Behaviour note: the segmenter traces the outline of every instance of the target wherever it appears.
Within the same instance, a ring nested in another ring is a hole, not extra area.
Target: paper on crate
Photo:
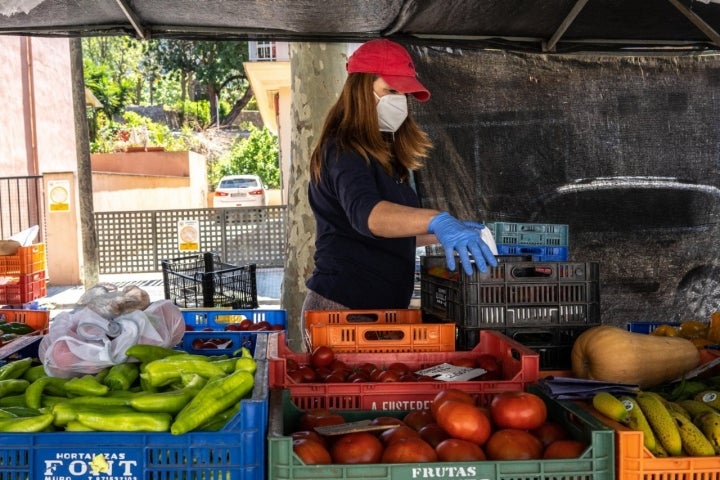
[[[314,427],[314,430],[321,435],[330,436],[341,435],[349,433],[385,430],[396,427],[398,424],[386,424],[372,423],[372,420],[367,419],[351,422],[346,422],[341,424],[320,426]]]
[[[487,371],[481,368],[463,367],[457,366],[447,363],[443,363],[417,371],[414,374],[432,377],[436,380],[449,382],[456,381],[469,381],[486,373]]]

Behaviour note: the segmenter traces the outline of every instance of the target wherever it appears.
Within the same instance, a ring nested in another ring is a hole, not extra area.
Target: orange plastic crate
[[[312,348],[322,345],[332,346],[334,352],[427,352],[431,351],[446,352],[455,351],[455,324],[446,323],[440,324],[431,324],[385,324],[363,325],[336,325],[308,326]]]
[[[604,423],[615,430],[617,480],[720,480],[720,456],[704,457],[672,457],[660,458],[656,457],[644,447],[644,438],[642,432],[633,430],[600,414],[586,403],[582,405]]]
[[[292,402],[303,410],[317,407],[338,410],[403,410],[427,408],[437,393],[450,388],[458,388],[478,396],[482,402],[487,403],[493,394],[503,391],[524,391],[528,385],[536,382],[539,376],[539,354],[499,332],[488,330],[482,332],[479,343],[474,350],[461,352],[379,353],[370,355],[363,353],[338,353],[334,357],[352,367],[369,361],[381,368],[396,362],[405,363],[414,371],[467,358],[476,359],[482,354],[491,354],[500,360],[502,366],[501,379],[484,381],[426,382],[303,383],[295,383],[287,374],[287,362],[307,363],[309,359],[307,353],[295,353],[286,346],[284,333],[270,337],[268,342],[269,384],[271,388],[285,388],[289,390]]]
[[[24,323],[28,325],[38,332],[45,333],[49,326],[50,311],[45,310],[0,309],[0,318],[4,318],[8,322],[13,322]]]
[[[347,310],[305,311],[305,325],[346,324],[417,324],[422,323],[422,311],[419,309],[399,309],[395,310]]]
[[[12,282],[0,286],[0,305],[22,305],[45,296],[47,290],[45,275],[45,270],[31,274],[9,277]]]
[[[0,276],[12,276],[27,275],[44,270],[46,265],[46,252],[44,243],[39,243],[24,247],[20,247],[15,255],[10,255],[0,256]]]

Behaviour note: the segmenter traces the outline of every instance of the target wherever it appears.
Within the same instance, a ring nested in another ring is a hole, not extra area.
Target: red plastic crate
[[[31,274],[45,269],[46,262],[45,243],[39,243],[24,247],[20,247],[15,255],[10,255],[0,256],[0,276],[15,276]]]
[[[310,342],[313,349],[318,346],[325,345],[331,346],[335,352],[425,352],[432,351],[447,352],[455,350],[455,325],[446,323],[434,324],[389,324],[357,325],[308,325],[307,329],[310,335]]]
[[[49,326],[50,311],[46,310],[32,310],[10,309],[0,309],[0,317],[4,318],[7,322],[14,322],[25,323],[40,333],[46,333]]]
[[[422,311],[418,309],[399,309],[395,310],[343,310],[305,311],[305,325],[346,324],[415,324],[422,323]]]
[[[45,296],[47,287],[44,270],[32,274],[9,277],[5,277],[11,279],[11,283],[0,285],[0,304],[5,305],[21,305]]]
[[[483,354],[491,354],[502,362],[502,379],[489,381],[431,382],[395,382],[339,383],[295,383],[287,374],[287,361],[292,360],[299,363],[308,363],[308,354],[294,352],[287,347],[284,333],[270,336],[268,345],[269,383],[271,388],[287,388],[290,392],[292,401],[301,409],[320,407],[343,410],[401,410],[427,408],[437,393],[450,388],[458,388],[479,396],[485,401],[489,400],[489,395],[509,390],[524,390],[528,385],[536,382],[539,376],[539,354],[497,331],[486,330],[481,333],[479,342],[473,351],[457,352],[380,353],[370,355],[362,353],[337,353],[335,357],[350,366],[371,362],[381,367],[396,362],[403,362],[415,371],[444,363],[448,363],[465,358],[476,358]]]

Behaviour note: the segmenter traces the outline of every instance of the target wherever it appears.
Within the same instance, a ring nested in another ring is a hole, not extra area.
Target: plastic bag
[[[134,285],[129,285],[120,290],[116,285],[109,283],[99,283],[85,291],[78,301],[78,305],[84,306],[94,311],[106,319],[112,319],[124,314],[137,310],[142,310],[146,308],[150,305],[150,298],[148,293],[144,290]]]
[[[168,300],[161,300],[150,304],[145,310],[134,310],[109,320],[87,307],[68,312],[62,312],[54,318],[50,325],[49,331],[40,342],[38,355],[48,375],[65,378],[97,373],[107,367],[128,361],[125,351],[131,346],[138,344],[156,345],[166,347],[173,347],[181,341],[185,330],[185,321],[178,307]]]

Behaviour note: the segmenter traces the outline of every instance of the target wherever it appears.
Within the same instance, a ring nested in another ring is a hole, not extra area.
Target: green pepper
[[[211,361],[212,364],[220,367],[224,372],[226,374],[232,373],[236,368],[236,364],[237,358],[230,357],[220,360]]]
[[[24,374],[20,377],[31,383],[40,378],[47,376],[43,364],[41,364],[32,366],[24,372]]]
[[[11,379],[16,379],[21,377],[32,365],[33,359],[29,357],[9,362],[1,367],[0,368],[0,380]]]
[[[209,381],[177,415],[171,426],[170,430],[173,435],[183,434],[196,428],[208,422],[211,418],[229,408],[240,400],[252,390],[254,382],[253,374],[240,370],[226,376],[214,378]]]
[[[136,363],[125,362],[120,364],[115,365],[110,368],[108,373],[103,382],[106,385],[112,390],[128,390],[138,377],[139,375],[139,365]]]
[[[69,402],[64,402],[53,406],[51,412],[54,418],[53,423],[56,427],[64,427],[68,422],[77,420],[79,412],[97,412],[101,410],[108,413],[121,414],[128,414],[136,411],[127,406],[118,406],[114,405],[110,406],[88,405],[83,405],[73,404]]]
[[[8,432],[31,433],[43,431],[52,424],[54,416],[50,413],[47,413],[32,417],[20,417],[0,419],[0,432]]]
[[[11,406],[9,407],[0,408],[0,411],[15,417],[28,417],[40,415],[46,413],[38,409],[20,406]]]
[[[95,430],[83,424],[76,420],[72,420],[65,425],[64,430],[68,432],[91,432],[95,431]]]
[[[77,413],[77,421],[95,430],[102,431],[145,432],[163,432],[168,430],[173,417],[167,413],[150,413],[140,412],[118,413],[99,410],[97,411],[85,411]]]
[[[242,347],[240,350],[240,357],[236,361],[235,369],[238,370],[246,371],[252,374],[254,373],[257,367],[256,362],[252,355],[251,351],[246,347]]]
[[[219,431],[229,420],[235,416],[240,409],[241,402],[239,402],[212,418],[206,423],[202,425],[195,430],[199,431]]]
[[[195,373],[209,379],[211,378],[224,376],[225,372],[217,365],[208,361],[206,357],[188,354],[168,357],[147,363],[139,377],[144,378],[151,387],[157,387],[169,385],[174,382],[180,380],[182,373]]]
[[[68,380],[66,379],[55,377],[46,376],[38,379],[29,385],[24,392],[26,406],[32,408],[39,408],[42,404],[42,396],[45,391],[53,391],[55,394],[59,391],[64,393],[64,388]]]
[[[91,375],[88,374],[81,377],[75,377],[68,380],[65,384],[65,390],[68,395],[81,396],[103,396],[107,394],[109,390],[109,387],[100,383]]]
[[[129,403],[135,410],[143,412],[157,412],[178,413],[205,385],[208,380],[195,373],[186,386],[180,389],[163,392],[139,394],[130,399]]]
[[[31,333],[35,331],[32,327],[25,323],[19,322],[8,322],[0,325],[0,330],[4,333],[9,333],[19,335],[25,335]]]
[[[93,375],[93,376],[97,382],[104,384],[105,380],[109,373],[111,369],[111,367],[106,367],[100,371]]]
[[[30,384],[27,380],[21,379],[8,379],[4,380],[0,380],[0,398],[8,395],[15,394],[23,393]]]
[[[152,361],[161,359],[170,356],[187,354],[188,353],[181,350],[177,350],[154,345],[137,344],[132,346],[125,351],[125,356],[136,358],[142,363],[148,363]]]

